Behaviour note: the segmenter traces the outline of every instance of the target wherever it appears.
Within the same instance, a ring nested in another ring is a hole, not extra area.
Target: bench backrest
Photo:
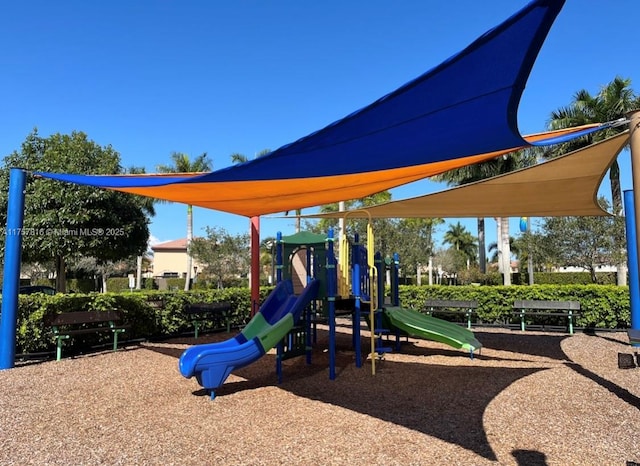
[[[473,300],[444,300],[430,299],[425,302],[425,309],[436,308],[464,308],[475,309],[478,305],[477,301]]]
[[[534,309],[547,310],[580,310],[580,302],[576,301],[555,301],[533,300],[515,300],[513,307],[515,309],[529,309],[536,310]]]
[[[228,302],[215,302],[213,303],[191,303],[186,305],[185,310],[188,313],[196,313],[213,312],[217,311],[221,312],[230,310],[232,305]]]
[[[50,326],[75,325],[95,323],[101,323],[113,321],[115,322],[121,320],[121,313],[115,310],[109,310],[105,311],[79,311],[65,312],[58,314],[50,315],[45,321],[46,324]]]

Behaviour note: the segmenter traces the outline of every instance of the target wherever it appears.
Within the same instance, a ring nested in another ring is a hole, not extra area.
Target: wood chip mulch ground
[[[348,325],[340,325],[336,380],[329,380],[326,329],[320,329],[310,366],[303,357],[285,361],[283,384],[277,384],[274,352],[231,375],[213,402],[194,380],[179,376],[178,356],[191,344],[228,339],[232,334],[219,333],[129,346],[115,353],[107,351],[52,361],[18,364],[15,368],[0,372],[0,464],[5,465],[494,465],[626,465],[628,461],[640,463],[640,368],[620,369],[618,354],[635,355],[624,331],[573,335],[488,328],[473,329],[485,348],[472,360],[466,352],[434,342],[410,338],[400,352],[392,352],[376,364],[377,374],[372,377],[370,361],[356,368]]]

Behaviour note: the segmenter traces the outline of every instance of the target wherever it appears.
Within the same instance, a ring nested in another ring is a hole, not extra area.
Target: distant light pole
[[[529,285],[534,285],[534,276],[533,263],[531,237],[531,222],[530,217],[521,217],[520,222],[520,231],[523,233],[528,233],[527,243],[528,255],[528,279]]]

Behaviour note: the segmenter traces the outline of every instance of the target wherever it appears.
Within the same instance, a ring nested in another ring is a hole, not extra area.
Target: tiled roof
[[[151,247],[152,251],[167,250],[185,250],[186,252],[187,246],[187,238],[179,239],[162,243],[157,244]]]

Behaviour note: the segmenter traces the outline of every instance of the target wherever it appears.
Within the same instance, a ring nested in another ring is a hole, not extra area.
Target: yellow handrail
[[[369,270],[371,289],[371,300],[369,304],[370,308],[370,317],[369,315],[370,323],[371,347],[371,361],[372,375],[375,375],[375,363],[376,359],[375,344],[375,340],[376,336],[375,331],[376,327],[375,318],[375,312],[377,309],[377,268],[369,266]]]
[[[372,375],[375,375],[375,363],[376,359],[375,344],[375,312],[377,309],[378,295],[379,291],[378,288],[377,271],[374,258],[375,243],[373,229],[371,222],[372,220],[366,209],[358,209],[367,213],[369,216],[367,228],[367,265],[369,270],[370,290],[370,317],[371,351]],[[346,234],[342,234],[340,245],[340,263],[342,267],[343,275],[343,283],[347,286],[347,290],[350,290],[351,283],[349,271],[350,269],[349,256],[349,244],[346,238]],[[349,214],[357,211],[345,212],[345,221]]]

